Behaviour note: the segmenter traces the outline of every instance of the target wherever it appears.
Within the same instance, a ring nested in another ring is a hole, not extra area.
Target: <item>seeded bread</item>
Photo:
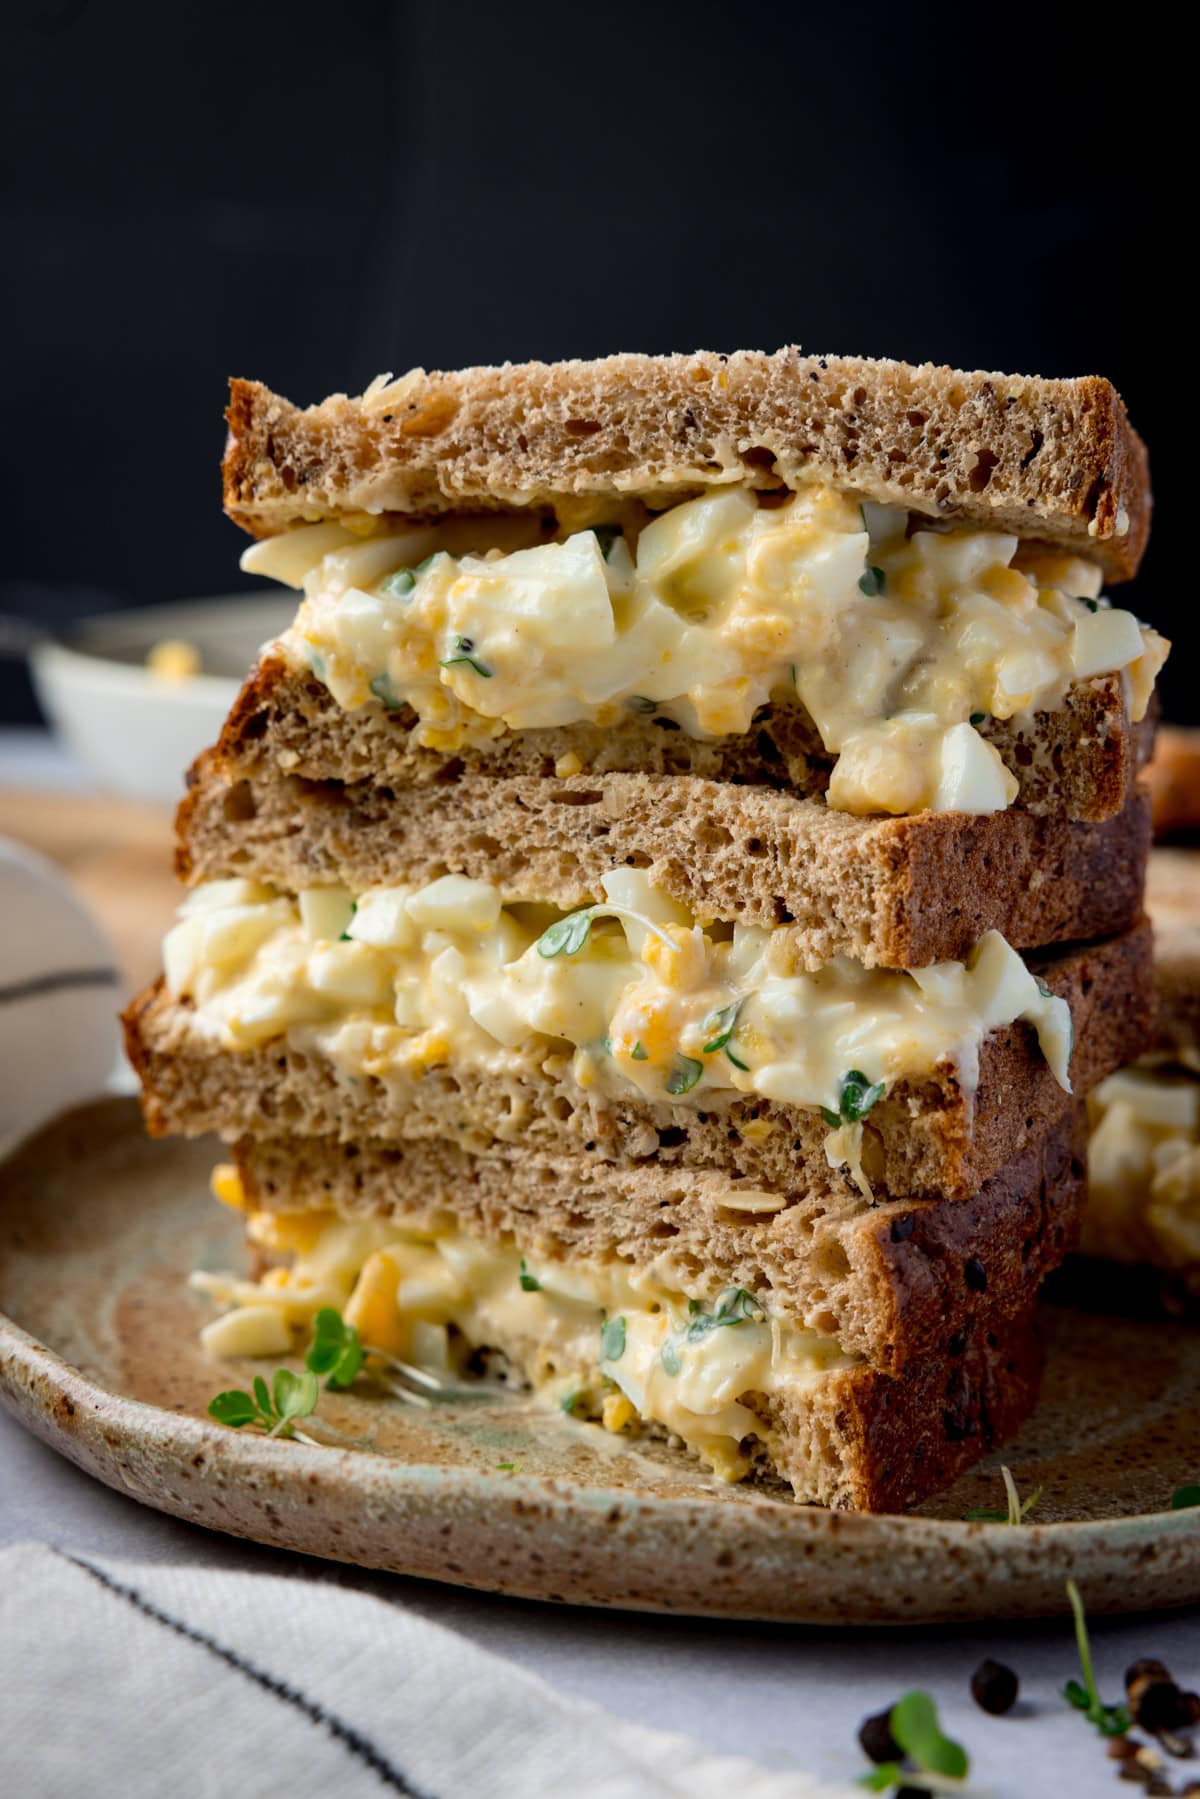
[[[552,779],[566,757],[581,791],[614,774],[700,778],[724,784],[759,787],[800,797],[823,797],[835,759],[824,750],[805,708],[797,701],[766,707],[751,732],[710,741],[693,740],[664,718],[628,717],[606,729],[587,724],[506,732],[484,744],[451,754],[416,746],[411,739],[417,716],[407,707],[386,709],[375,700],[353,712],[340,708],[317,678],[276,652],[267,652],[245,685],[222,731],[215,757],[232,772],[277,772],[346,783],[372,780],[396,790],[453,789],[455,796],[462,780]],[[1121,812],[1154,742],[1153,715],[1134,725],[1130,720],[1123,678],[1115,673],[1072,685],[1062,707],[1006,721],[988,720],[980,728],[1020,783],[1015,809],[1091,823]]]
[[[772,1195],[729,1177],[650,1164],[624,1170],[579,1157],[538,1155],[514,1146],[474,1157],[451,1142],[340,1141],[331,1137],[256,1136],[239,1139],[233,1150],[250,1204],[269,1213],[332,1209],[342,1216],[389,1215],[428,1229],[447,1216],[471,1233],[542,1259],[620,1259],[642,1269],[653,1262],[663,1282],[689,1297],[710,1302],[726,1287],[740,1286],[758,1297],[772,1314],[837,1336],[845,1350],[894,1375],[922,1356],[960,1353],[962,1336],[982,1317],[1021,1310],[1036,1287],[1074,1245],[1084,1196],[1081,1107],[1076,1108],[969,1199],[864,1204],[801,1185]]]
[[[867,964],[909,968],[966,956],[985,930],[999,929],[1018,950],[1121,933],[1138,918],[1150,835],[1146,795],[1135,788],[1122,813],[1100,825],[1074,824],[1014,811],[990,815],[926,814],[911,818],[853,818],[810,799],[683,776],[609,775],[599,781],[529,777],[498,780],[463,772],[454,784],[411,787],[398,794],[380,781],[318,782],[208,755],[198,761],[179,815],[178,873],[191,883],[243,874],[291,891],[338,882],[358,892],[371,885],[423,884],[449,871],[493,882],[512,900],[543,901],[569,909],[602,897],[601,878],[615,867],[634,866],[703,921],[722,919],[787,930],[799,958],[814,967],[843,952]]]
[[[507,1073],[450,1066],[350,1080],[316,1051],[291,1051],[284,1040],[250,1051],[222,1051],[200,1027],[189,1002],[172,1000],[160,983],[131,1004],[124,1015],[128,1054],[142,1081],[144,1113],[151,1133],[333,1136],[344,1142],[444,1138],[481,1154],[500,1141],[552,1158],[566,1151],[624,1167],[655,1159],[664,1167],[713,1170],[783,1190],[798,1180],[851,1200],[858,1192],[846,1169],[829,1170],[825,1153],[826,1127],[818,1111],[735,1094],[706,1094],[701,1106],[634,1096],[613,1099],[577,1082],[569,1055],[524,1056]],[[899,1082],[875,1104],[864,1128],[863,1164],[876,1196],[969,1198],[1008,1163],[1038,1143],[1098,1080],[1140,1052],[1147,1041],[1152,1004],[1150,931],[1144,924],[1122,936],[1039,963],[1045,980],[1071,1004],[1076,1034],[1071,1097],[1057,1085],[1029,1027],[1019,1022],[989,1034],[981,1050],[978,1088],[965,1092],[953,1064],[945,1061],[922,1080]]]
[[[538,363],[431,373],[416,369],[383,391],[352,400],[340,394],[304,411],[255,382],[232,381],[224,472],[225,510],[256,537],[272,535],[302,521],[359,513],[431,516],[456,511],[554,505],[566,498],[638,496],[661,506],[722,482],[776,489],[819,477],[863,498],[1041,540],[1090,556],[1115,580],[1135,573],[1148,536],[1151,502],[1147,455],[1113,386],[1099,377],[1053,380],[857,358],[811,357],[792,346],[771,354],[618,355],[592,362]]]

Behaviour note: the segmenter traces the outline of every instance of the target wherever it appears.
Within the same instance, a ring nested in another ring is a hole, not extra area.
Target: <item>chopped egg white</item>
[[[1141,1263],[1190,1276],[1194,1285],[1200,1280],[1200,1056],[1191,1067],[1178,1057],[1150,1056],[1104,1080],[1089,1097],[1089,1196],[1080,1246],[1085,1253],[1127,1264]]]
[[[1125,670],[1133,716],[1142,716],[1167,646],[1154,632],[1096,598],[1099,574],[1084,560],[1023,548],[1015,536],[985,531],[911,530],[904,510],[860,505],[830,486],[813,484],[779,504],[764,505],[749,488],[725,488],[679,504],[649,521],[637,506],[613,507],[617,523],[580,530],[524,514],[363,532],[335,525],[308,525],[251,547],[242,566],[304,588],[305,598],[283,644],[284,653],[315,671],[341,707],[412,707],[417,743],[447,751],[512,730],[590,722],[608,729],[629,713],[663,717],[698,739],[746,733],[760,705],[799,697],[835,762],[828,803],[850,812],[997,811],[1013,802],[1018,785],[976,725],[1060,706],[1073,680]]]
[[[735,1480],[748,1472],[747,1439],[770,1440],[769,1426],[746,1400],[802,1390],[832,1371],[856,1365],[834,1336],[778,1320],[751,1294],[732,1288],[714,1297],[683,1294],[659,1267],[576,1259],[568,1263],[476,1238],[449,1222],[430,1230],[378,1218],[351,1220],[315,1213],[250,1216],[249,1235],[265,1248],[293,1253],[291,1266],[275,1268],[259,1283],[228,1276],[195,1275],[192,1284],[228,1309],[201,1334],[209,1353],[222,1356],[277,1354],[289,1346],[292,1329],[308,1325],[321,1305],[332,1304],[357,1328],[365,1347],[408,1361],[449,1369],[470,1350],[490,1346],[508,1354],[547,1397],[578,1416],[598,1415],[614,1431],[637,1419],[672,1431],[721,1476]]]
[[[318,1050],[350,1075],[373,1074],[400,1081],[444,1064],[504,1072],[567,1047],[579,1085],[666,1103],[699,1104],[716,1090],[842,1113],[834,1128],[858,1124],[863,1091],[920,1075],[949,1060],[968,1092],[977,1083],[979,1050],[987,1034],[1021,1018],[1032,1025],[1056,1080],[1069,1089],[1070,1007],[1041,984],[997,931],[986,933],[968,959],[913,971],[869,970],[844,956],[811,971],[794,966],[787,928],[699,927],[640,872],[622,868],[605,878],[606,901],[562,918],[547,908],[506,907],[497,889],[451,875],[418,890],[375,888],[353,897],[339,889],[312,890],[297,901],[245,882],[220,882],[195,890],[163,949],[170,991],[193,1002],[196,1025],[229,1049],[248,1050],[283,1037],[298,1050]]]

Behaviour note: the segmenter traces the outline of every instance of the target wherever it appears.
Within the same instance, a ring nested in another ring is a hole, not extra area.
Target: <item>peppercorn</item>
[[[987,1713],[998,1716],[1009,1711],[1018,1697],[1019,1683],[1018,1676],[1010,1667],[989,1658],[981,1662],[971,1677],[970,1690],[975,1702]]]
[[[1190,1723],[1190,1709],[1186,1697],[1173,1680],[1150,1675],[1136,1679],[1128,1689],[1130,1709],[1134,1719],[1143,1729],[1153,1733],[1178,1730]]]
[[[890,1722],[891,1708],[865,1718],[860,1728],[858,1738],[861,1748],[868,1759],[877,1764],[901,1760],[903,1753],[892,1735]]]

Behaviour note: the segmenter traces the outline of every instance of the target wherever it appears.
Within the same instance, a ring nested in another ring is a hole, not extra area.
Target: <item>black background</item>
[[[1152,452],[1158,505],[1155,540],[1129,603],[1177,640],[1164,684],[1170,714],[1198,718],[1187,528],[1198,501],[1186,493],[1193,238],[1190,54],[1174,13],[862,6],[483,6],[355,0],[235,5],[227,0],[32,0],[6,8],[0,122],[4,138],[5,544],[0,609],[59,622],[86,609],[237,589],[240,536],[220,515],[218,474],[226,377],[254,375],[300,402],[363,387],[377,371],[539,357],[782,344],[1059,375],[1102,372],[1118,383]],[[33,716],[23,673],[0,669],[0,717]]]

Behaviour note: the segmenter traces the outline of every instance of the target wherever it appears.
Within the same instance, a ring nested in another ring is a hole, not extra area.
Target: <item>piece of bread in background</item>
[[[1152,798],[1154,831],[1158,839],[1194,832],[1200,833],[1200,727],[1183,727],[1166,725],[1159,728],[1153,757],[1146,771]]]

